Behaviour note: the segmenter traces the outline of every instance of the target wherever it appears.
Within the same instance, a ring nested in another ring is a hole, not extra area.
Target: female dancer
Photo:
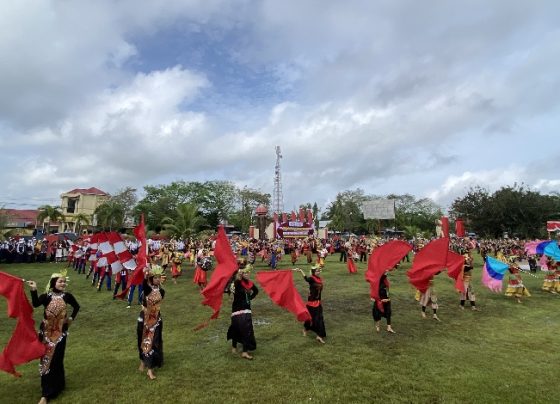
[[[303,277],[309,284],[309,290],[308,299],[306,306],[313,320],[304,322],[303,336],[307,336],[307,332],[310,330],[316,333],[316,340],[324,345],[325,342],[326,332],[324,323],[323,312],[321,301],[321,295],[324,284],[323,279],[319,276],[321,273],[321,267],[318,265],[311,267],[311,276],[306,276],[303,270],[298,268],[294,269],[299,271]]]
[[[196,267],[193,280],[193,283],[197,284],[200,290],[202,290],[206,287],[207,283],[207,276],[206,272],[205,267],[209,259],[207,251],[201,249],[197,256],[196,263]]]
[[[182,256],[183,254],[179,251],[173,251],[171,256],[172,268],[172,272],[171,270],[173,282],[175,284],[177,283],[177,279],[181,274],[182,270],[181,266],[182,262]]]
[[[508,285],[505,292],[505,296],[511,297],[515,297],[518,303],[522,303],[521,298],[525,296],[530,297],[530,293],[524,285],[521,277],[519,268],[513,263],[508,267],[509,274]]]
[[[257,296],[259,290],[249,278],[250,267],[249,265],[243,269],[239,269],[234,280],[230,286],[229,292],[233,294],[231,321],[227,334],[227,340],[232,340],[232,353],[237,354],[237,345],[239,342],[242,346],[241,357],[250,360],[254,357],[248,353],[256,349],[256,342],[253,328],[251,306],[251,300]]]
[[[387,326],[387,331],[390,333],[395,333],[391,325],[391,304],[389,296],[389,282],[387,278],[387,272],[381,276],[379,287],[379,295],[380,301],[378,302],[373,299],[372,300],[373,303],[372,314],[375,324],[376,331],[380,333],[380,328],[381,318],[384,317],[386,318]],[[380,306],[384,309],[382,313]]]
[[[465,260],[464,266],[463,277],[464,292],[461,292],[460,304],[460,308],[464,311],[466,299],[470,301],[471,308],[474,312],[479,310],[476,306],[476,299],[472,285],[471,279],[473,278],[471,273],[473,269],[473,259],[470,253],[464,254]]]
[[[56,273],[51,276],[46,294],[38,295],[36,282],[32,281],[27,282],[30,287],[33,307],[44,306],[44,316],[40,326],[39,338],[46,347],[45,355],[40,359],[40,369],[42,394],[39,404],[44,404],[58,396],[65,388],[64,360],[67,334],[67,330],[75,318],[80,308],[78,303],[72,294],[65,292],[66,286],[66,277],[62,274]],[[67,303],[72,307],[72,313],[68,318],[66,308]]]
[[[163,365],[163,347],[162,332],[163,324],[160,312],[160,306],[166,292],[161,287],[163,268],[158,265],[152,265],[143,283],[143,307],[138,318],[137,333],[140,364],[139,371],[143,372],[147,367],[147,375],[152,380],[156,378],[153,369]]]
[[[427,306],[430,304],[433,312],[433,319],[437,321],[441,321],[437,315],[438,304],[437,303],[437,296],[435,290],[433,286],[433,279],[430,279],[428,289],[423,293],[418,292],[418,300],[421,305],[421,312],[422,318],[427,318],[426,311]]]

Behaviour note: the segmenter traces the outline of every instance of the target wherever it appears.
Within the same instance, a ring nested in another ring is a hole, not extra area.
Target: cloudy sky
[[[0,206],[26,209],[47,203],[58,204],[60,193],[78,187],[97,187],[112,193],[123,187],[165,184],[175,180],[198,181],[225,179],[272,194],[276,145],[281,145],[284,204],[287,210],[306,202],[330,203],[339,191],[361,188],[368,194],[410,193],[419,197],[429,196],[444,207],[475,183],[491,190],[518,182],[545,193],[560,190],[560,23],[560,1],[428,1],[226,0],[108,1],[21,0],[3,3],[0,20]]]

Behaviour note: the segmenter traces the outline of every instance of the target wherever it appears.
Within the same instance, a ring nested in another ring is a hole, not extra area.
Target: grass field
[[[230,300],[226,295],[220,318],[196,333],[193,328],[211,315],[211,309],[200,305],[201,297],[192,281],[193,271],[189,268],[175,285],[168,281],[164,286],[167,294],[162,307],[165,365],[156,372],[158,379],[150,382],[144,373],[139,373],[135,331],[139,305],[126,310],[126,302],[111,300],[111,292],[96,292],[82,276],[71,272],[68,291],[75,295],[82,308],[70,331],[66,353],[66,391],[54,402],[67,403],[228,403],[337,403],[407,402],[414,403],[532,403],[560,402],[558,379],[560,368],[560,296],[541,293],[542,277],[523,276],[525,283],[533,295],[521,304],[483,288],[480,283],[480,258],[475,269],[475,287],[480,312],[459,311],[458,295],[453,289],[451,280],[442,274],[435,281],[440,307],[438,313],[442,322],[421,318],[420,309],[405,275],[408,264],[390,276],[394,335],[374,331],[368,285],[364,280],[365,264],[358,263],[359,275],[349,275],[337,255],[328,258],[324,277],[323,306],[328,337],[326,346],[318,344],[312,336],[302,337],[301,327],[292,315],[274,305],[262,290],[253,303],[253,316],[258,347],[251,362],[232,355],[225,337],[229,324]],[[24,375],[19,379],[0,372],[0,403],[34,403],[41,397],[37,361],[18,367]],[[2,265],[0,270],[28,279],[36,280],[42,289],[50,277],[62,264],[20,265]],[[4,347],[16,322],[6,316],[6,301],[0,298],[0,344]],[[294,274],[302,295],[306,296],[306,282]],[[35,309],[36,322],[42,317],[42,308]],[[285,261],[279,268],[291,266]]]

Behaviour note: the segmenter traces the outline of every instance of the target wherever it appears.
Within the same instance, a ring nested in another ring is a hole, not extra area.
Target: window
[[[77,198],[69,198],[68,200],[67,213],[75,213],[79,198],[79,197]]]

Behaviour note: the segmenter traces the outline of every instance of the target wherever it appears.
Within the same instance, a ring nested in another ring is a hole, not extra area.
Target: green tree
[[[0,207],[0,239],[4,239],[5,235],[6,227],[10,219],[10,215],[9,215],[7,210],[2,207]]]
[[[335,201],[328,206],[324,216],[331,222],[329,226],[332,230],[353,232],[358,233],[364,233],[366,230],[366,224],[360,207],[367,198],[362,189],[357,189],[355,190],[348,190],[337,194]]]
[[[136,193],[137,189],[130,187],[126,187],[119,190],[116,194],[111,196],[110,200],[121,205],[123,207],[125,218],[125,220],[133,218],[133,213],[137,203],[138,199]]]
[[[442,216],[442,208],[428,198],[422,198],[417,200],[415,196],[408,194],[399,195],[393,194],[389,194],[386,198],[395,200],[395,226],[399,229],[403,229],[406,227],[416,228],[419,233],[427,232],[432,235],[435,231],[435,220]]]
[[[43,229],[45,229],[45,221],[47,224],[47,233],[50,233],[50,223],[53,222],[60,221],[64,220],[64,216],[60,208],[56,206],[48,205],[43,205],[38,208],[39,212],[37,218],[37,222],[42,223],[43,225]]]
[[[195,204],[185,203],[183,204],[179,204],[176,209],[176,215],[173,217],[165,217],[162,221],[162,225],[171,235],[183,238],[187,238],[192,236],[198,232],[205,223],[205,219],[201,216],[198,208]]]
[[[89,225],[91,222],[91,216],[83,213],[81,213],[74,216],[73,217],[74,223],[73,232],[78,232],[76,233],[81,234],[83,224]]]
[[[242,231],[247,231],[249,227],[253,222],[254,213],[256,208],[261,204],[268,206],[270,205],[271,194],[263,193],[257,190],[245,187],[237,191],[237,195],[236,199],[237,205],[237,209],[230,213],[229,218],[229,222]]]
[[[97,223],[98,227],[106,228],[110,230],[118,229],[122,228],[124,223],[125,217],[125,210],[121,204],[115,201],[110,200],[97,207],[94,213],[97,218]]]
[[[506,232],[511,236],[533,238],[546,236],[545,226],[547,220],[560,216],[560,198],[557,194],[543,195],[524,186],[515,184],[511,186],[505,186],[490,195],[489,192],[478,187],[470,189],[466,195],[455,199],[451,207],[451,214],[455,217],[464,217],[468,229],[487,237],[500,237]]]

